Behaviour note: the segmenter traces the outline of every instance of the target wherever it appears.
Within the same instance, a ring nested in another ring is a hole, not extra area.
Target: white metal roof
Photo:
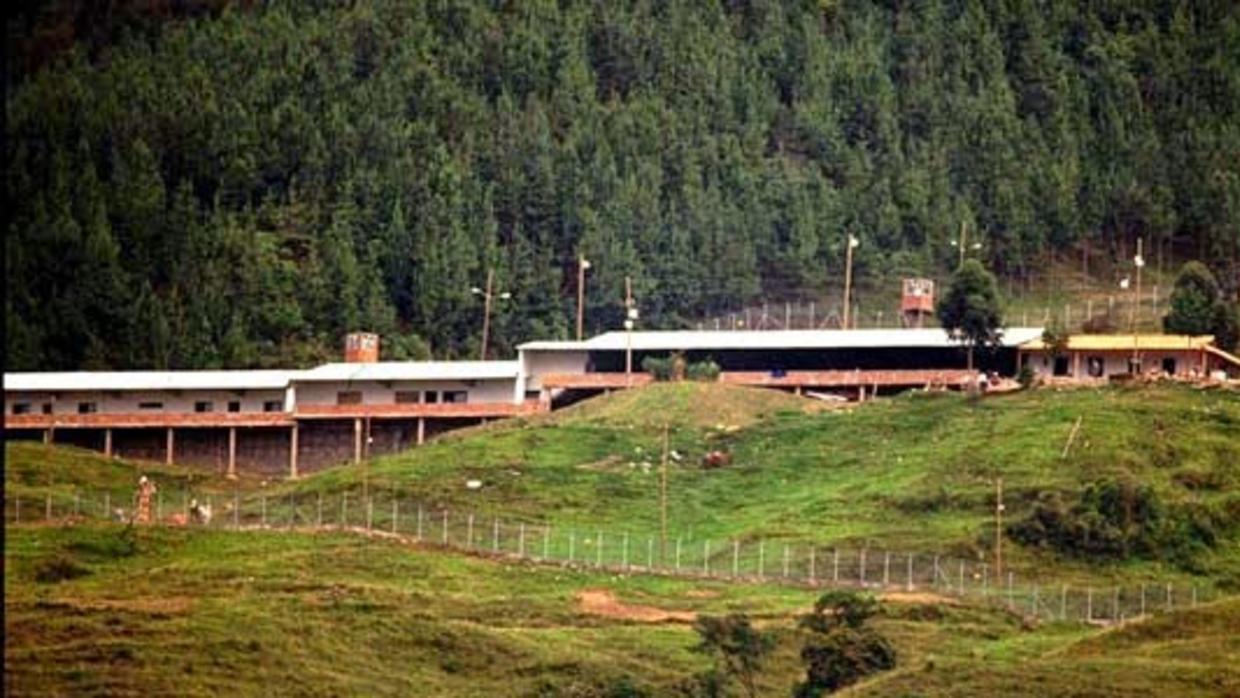
[[[296,382],[341,381],[406,381],[451,380],[514,379],[518,376],[518,361],[422,361],[415,362],[337,363],[326,364],[306,371],[299,372],[291,378]]]
[[[217,389],[226,390],[264,389],[283,390],[288,384],[293,371],[265,370],[206,370],[198,371],[36,372],[4,373],[4,391],[41,392],[95,391],[129,391],[133,390],[152,391]]]
[[[636,351],[829,349],[932,348],[946,348],[960,346],[941,328],[922,329],[795,330],[757,331],[649,331],[631,333],[632,349]],[[624,351],[629,345],[628,332],[613,331],[580,342],[568,341],[537,341],[519,345],[521,350],[546,351]],[[1001,341],[1002,346],[1016,346],[1041,336],[1042,328],[1006,328]]]

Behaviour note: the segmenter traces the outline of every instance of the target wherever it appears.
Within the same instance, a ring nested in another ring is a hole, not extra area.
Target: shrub
[[[74,579],[89,575],[91,571],[72,558],[64,555],[56,555],[41,562],[35,570],[35,581],[42,583],[56,583]]]
[[[757,631],[744,614],[732,614],[724,617],[703,616],[698,618],[693,627],[701,639],[696,651],[716,656],[716,664],[714,668],[698,677],[699,691],[706,695],[723,695],[726,685],[730,679],[736,679],[751,698],[757,695],[755,680],[756,674],[766,656],[774,646],[773,635]]]
[[[713,360],[708,359],[704,361],[692,363],[687,366],[686,373],[686,377],[690,380],[706,382],[713,382],[717,381],[721,372],[720,366]]]
[[[870,674],[891,669],[896,665],[896,653],[886,639],[866,626],[866,622],[880,610],[873,596],[847,591],[831,591],[821,596],[815,605],[814,612],[801,619],[801,627],[812,632],[801,650],[801,657],[806,666],[806,679],[797,685],[794,695],[800,698],[814,698],[847,686]]]
[[[1017,376],[1017,379],[1021,387],[1027,389],[1033,386],[1036,376],[1031,366],[1026,362],[1020,369]]]
[[[672,359],[648,356],[643,359],[641,363],[642,369],[651,374],[656,381],[667,381],[671,380],[673,367],[672,364]]]

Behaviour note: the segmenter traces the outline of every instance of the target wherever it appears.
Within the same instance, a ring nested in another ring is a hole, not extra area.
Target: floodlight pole
[[[577,300],[576,337],[578,342],[583,340],[584,321],[585,273],[590,266],[590,262],[581,254],[579,254],[578,261]]]
[[[1137,238],[1137,251],[1133,261],[1136,268],[1136,279],[1135,294],[1130,315],[1133,338],[1132,370],[1136,376],[1140,376],[1140,358],[1137,321],[1141,295],[1142,271],[1144,266],[1143,251],[1143,238]]]
[[[849,233],[846,242],[846,270],[843,309],[842,329],[849,329],[850,315],[851,273],[853,253],[853,248],[859,244],[859,241]]]
[[[493,269],[488,269],[484,298],[484,312],[481,341],[480,354],[480,360],[485,361],[487,358],[487,354],[489,334],[489,326],[492,303],[492,298],[494,275]]]

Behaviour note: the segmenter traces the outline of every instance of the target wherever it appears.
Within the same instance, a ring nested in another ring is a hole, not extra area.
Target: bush
[[[814,612],[802,618],[800,626],[812,632],[801,650],[801,657],[806,666],[806,680],[796,686],[794,695],[800,698],[814,698],[847,686],[870,674],[891,669],[896,665],[896,653],[886,639],[864,625],[880,608],[872,596],[849,591],[831,591],[821,596],[815,605]]]
[[[41,562],[35,570],[35,580],[40,583],[56,583],[86,576],[90,574],[90,570],[82,565],[72,558],[64,555],[57,555]]]
[[[1111,481],[1088,485],[1077,502],[1069,506],[1058,493],[1041,496],[1028,518],[1008,526],[1007,535],[1020,543],[1051,548],[1063,554],[1091,559],[1123,560],[1132,557],[1168,560],[1183,566],[1190,566],[1197,555],[1215,546],[1223,533],[1237,524],[1225,508],[1213,508],[1204,504],[1166,505],[1151,486]]]
[[[749,697],[756,696],[755,677],[763,661],[774,645],[774,638],[771,634],[757,631],[744,614],[732,614],[724,617],[700,616],[693,626],[700,639],[695,651],[714,656],[716,663],[714,668],[698,676],[698,692],[704,695],[724,695],[729,680],[736,679]]]
[[[1031,367],[1027,362],[1020,369],[1017,376],[1017,380],[1022,387],[1026,389],[1032,387],[1036,379],[1036,375]]]
[[[718,380],[721,372],[720,366],[712,360],[708,359],[707,360],[689,364],[686,370],[686,377],[690,380],[706,382],[714,382]]]
[[[667,381],[671,380],[673,368],[673,362],[671,358],[661,358],[649,356],[643,359],[641,363],[642,369],[651,374],[655,381]]]

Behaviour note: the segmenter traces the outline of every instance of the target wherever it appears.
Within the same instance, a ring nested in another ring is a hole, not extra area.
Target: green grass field
[[[801,673],[795,617],[810,608],[813,591],[779,586],[616,574],[499,561],[347,535],[144,529],[127,539],[121,526],[94,524],[63,528],[32,524],[5,529],[6,693],[12,695],[144,694],[455,695],[675,695],[709,660],[691,650],[696,638],[687,622],[644,623],[587,612],[577,598],[584,590],[605,591],[626,605],[709,614],[745,611],[779,639],[760,681],[763,695],[787,695]],[[971,403],[957,395],[909,395],[838,411],[774,392],[683,383],[633,391],[536,418],[505,421],[447,436],[423,448],[273,486],[243,480],[240,490],[280,498],[390,491],[437,506],[500,513],[515,520],[638,532],[658,529],[657,480],[664,423],[680,459],[671,466],[669,511],[674,532],[722,538],[792,540],[988,555],[994,477],[1003,476],[1010,518],[1022,516],[1042,490],[1072,493],[1098,478],[1131,477],[1152,485],[1166,501],[1220,502],[1235,497],[1240,476],[1240,395],[1172,386],[1011,394]],[[1001,610],[953,606],[931,597],[888,602],[877,625],[900,652],[898,669],[849,690],[852,695],[1224,695],[1240,693],[1240,603],[1232,598],[1111,630],[1071,624],[1032,624]],[[225,495],[234,485],[184,469],[108,460],[84,451],[14,443],[6,446],[6,494],[32,498],[102,490],[127,498],[139,471],[154,474],[172,498],[178,487]],[[1232,534],[1188,570],[1153,560],[1098,564],[1007,544],[1007,557],[1016,570],[1047,580],[1113,582],[1173,580],[1235,588],[1240,570],[1240,546]],[[728,449],[735,458],[729,467],[704,471],[699,460],[710,449]],[[1083,426],[1068,459],[1060,454],[1078,416]],[[477,492],[463,486],[472,477],[485,482]]]

